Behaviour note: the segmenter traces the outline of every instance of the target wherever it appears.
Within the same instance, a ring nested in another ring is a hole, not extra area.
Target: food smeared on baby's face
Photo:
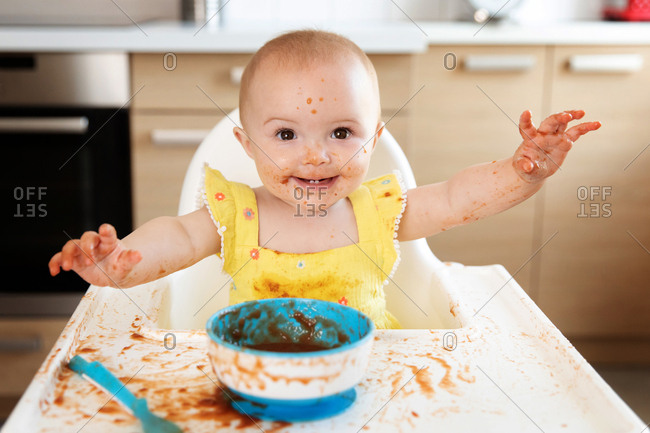
[[[249,86],[246,133],[250,137],[249,154],[255,161],[260,178],[266,190],[290,206],[292,212],[299,205],[303,216],[305,203],[319,210],[328,208],[347,196],[359,186],[365,178],[370,160],[371,150],[374,144],[372,139],[378,127],[379,100],[375,76],[371,75],[359,59],[343,54],[340,59],[320,62],[316,61],[308,65],[280,64],[271,60],[263,60]],[[304,193],[296,197],[295,188],[301,188]],[[321,193],[307,194],[308,189]]]

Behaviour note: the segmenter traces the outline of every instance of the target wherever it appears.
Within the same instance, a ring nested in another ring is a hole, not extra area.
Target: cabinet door
[[[382,121],[387,122],[386,127],[406,153],[410,140],[410,132],[408,126],[408,121],[412,108],[407,102],[411,96],[412,89],[413,65],[415,56],[409,55],[398,55],[377,54],[369,56],[375,68],[377,74],[380,93],[382,110],[381,117]]]
[[[185,175],[190,162],[202,138],[224,117],[220,112],[188,114],[181,112],[165,114],[149,114],[149,112],[135,112],[132,116],[131,128],[133,171],[134,223],[135,228],[156,217],[164,215],[177,215],[180,196]]]
[[[546,48],[540,47],[524,47],[461,46],[443,47],[433,46],[416,60],[414,86],[415,90],[424,86],[411,103],[412,139],[407,153],[419,185],[443,181],[467,166],[512,156],[521,141],[517,124],[520,113],[531,108],[534,119],[539,120],[541,115]],[[535,197],[527,201],[503,213],[435,235],[427,240],[435,255],[442,260],[460,262],[467,265],[503,264],[525,290],[530,286],[530,266],[528,262],[539,241],[534,235]]]
[[[132,93],[139,92],[133,99],[132,108],[136,110],[186,109],[199,110],[217,110],[215,103],[227,112],[238,106],[239,80],[243,69],[250,59],[251,54],[228,54],[154,53],[148,54],[140,53],[131,55],[132,83]]]
[[[544,209],[543,238],[558,233],[540,253],[540,294],[538,304],[554,323],[570,338],[611,338],[644,339],[646,345],[650,343],[650,173],[650,130],[647,125],[650,114],[650,47],[556,47],[553,54],[551,106],[552,111],[577,108],[586,110],[585,120],[598,120],[603,123],[601,129],[582,138],[574,145],[561,170],[547,182]]]
[[[0,399],[20,396],[25,390],[49,352],[67,323],[68,318],[16,319],[3,318],[0,322],[0,364],[2,368],[0,372]]]

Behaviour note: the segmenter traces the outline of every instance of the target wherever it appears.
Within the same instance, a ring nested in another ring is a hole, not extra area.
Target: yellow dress
[[[400,328],[399,321],[387,310],[383,286],[388,284],[399,262],[399,245],[396,238],[399,221],[406,203],[406,197],[399,172],[389,174],[366,181],[359,188],[349,195],[356,218],[359,238],[359,243],[313,253],[287,253],[261,247],[258,238],[258,211],[254,191],[247,185],[226,180],[220,172],[205,165],[202,202],[208,208],[221,236],[221,252],[219,256],[223,261],[223,270],[232,277],[230,292],[230,304],[259,299],[281,297],[311,298],[336,302],[354,307],[368,315],[373,321],[377,329]]]

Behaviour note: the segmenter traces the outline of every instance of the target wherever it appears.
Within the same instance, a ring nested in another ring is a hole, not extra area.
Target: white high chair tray
[[[464,302],[450,301],[449,309],[462,325],[455,329],[414,329],[377,331],[370,365],[364,380],[356,387],[357,399],[350,409],[338,416],[315,422],[294,424],[253,420],[233,410],[219,388],[207,357],[207,338],[203,330],[167,330],[158,328],[167,307],[163,299],[168,291],[166,279],[123,291],[91,286],[45,361],[2,430],[6,433],[79,431],[110,432],[141,432],[141,424],[107,395],[64,366],[74,354],[81,354],[90,360],[98,360],[119,377],[136,396],[146,398],[152,411],[178,424],[186,432],[240,431],[247,432],[415,431],[430,432],[478,431],[487,432],[619,432],[642,433],[644,424],[613,391],[552,324],[501,266],[467,267],[447,262],[445,279]]]

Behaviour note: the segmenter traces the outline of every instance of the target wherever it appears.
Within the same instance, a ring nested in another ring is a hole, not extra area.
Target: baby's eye
[[[350,130],[346,128],[338,128],[332,132],[331,137],[337,139],[344,139],[348,138],[351,134]]]
[[[295,134],[292,130],[288,129],[282,129],[277,132],[276,135],[279,139],[287,141],[288,140],[292,140],[295,138]]]

